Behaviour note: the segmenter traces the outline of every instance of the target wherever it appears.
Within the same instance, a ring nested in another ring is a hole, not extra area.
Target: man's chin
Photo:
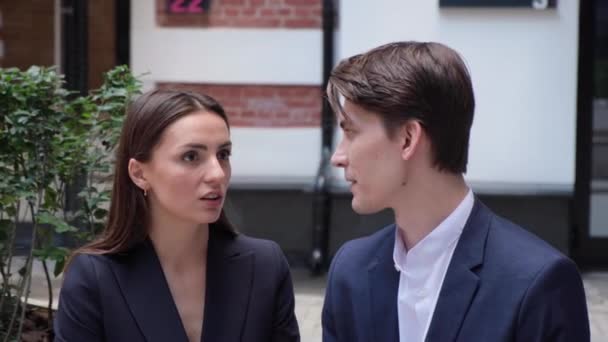
[[[353,210],[358,214],[363,215],[374,214],[382,210],[380,209],[382,208],[377,208],[377,207],[362,203],[353,198],[351,205]]]

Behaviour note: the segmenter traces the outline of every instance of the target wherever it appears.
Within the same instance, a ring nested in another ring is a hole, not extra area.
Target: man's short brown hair
[[[340,101],[340,96],[355,104],[380,115],[382,119],[389,137],[393,137],[400,126],[409,120],[418,120],[430,138],[434,154],[435,164],[439,169],[455,173],[465,173],[467,165],[469,137],[474,113],[474,96],[470,76],[466,66],[457,52],[442,44],[430,42],[396,42],[380,46],[362,54],[355,55],[340,62],[333,70],[330,76],[327,90],[330,104],[336,113],[343,111]]]

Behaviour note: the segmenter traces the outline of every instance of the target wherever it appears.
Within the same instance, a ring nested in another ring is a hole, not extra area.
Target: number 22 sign
[[[173,14],[181,14],[183,13],[188,14],[192,14],[203,13],[207,11],[209,7],[211,0],[167,0],[167,5],[166,9],[168,13]]]

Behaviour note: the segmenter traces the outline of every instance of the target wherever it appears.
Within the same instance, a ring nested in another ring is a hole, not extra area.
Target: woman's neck
[[[206,261],[209,235],[209,228],[207,224],[184,226],[165,223],[161,226],[160,222],[152,222],[149,235],[159,259],[164,268],[168,268],[175,271],[179,271],[193,267],[198,267]]]

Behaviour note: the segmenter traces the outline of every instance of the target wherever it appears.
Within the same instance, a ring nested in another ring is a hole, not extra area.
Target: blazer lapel
[[[483,262],[486,239],[491,219],[490,212],[476,197],[472,212],[464,228],[446,274],[437,302],[433,317],[427,334],[426,341],[455,341],[461,326],[479,285],[479,279],[475,271]]]
[[[395,240],[395,227],[393,224],[393,229],[389,229],[389,234],[378,248],[379,252],[369,265],[368,270],[368,279],[372,311],[371,322],[373,322],[372,331],[374,335],[374,341],[398,341],[399,332],[398,325],[397,300],[398,296],[399,274],[394,267],[393,254],[393,248]]]
[[[159,261],[150,240],[146,240],[125,255],[116,257],[118,261],[113,268],[115,276],[131,312],[139,328],[147,341],[152,342],[171,341],[188,342],[186,334]]]
[[[210,234],[208,255],[206,295],[203,331],[203,341],[222,341],[229,342],[241,340],[243,330],[248,309],[250,294],[254,279],[253,270],[254,255],[252,251],[240,249],[238,244],[239,236],[235,237],[223,232],[217,232],[212,228]]]

